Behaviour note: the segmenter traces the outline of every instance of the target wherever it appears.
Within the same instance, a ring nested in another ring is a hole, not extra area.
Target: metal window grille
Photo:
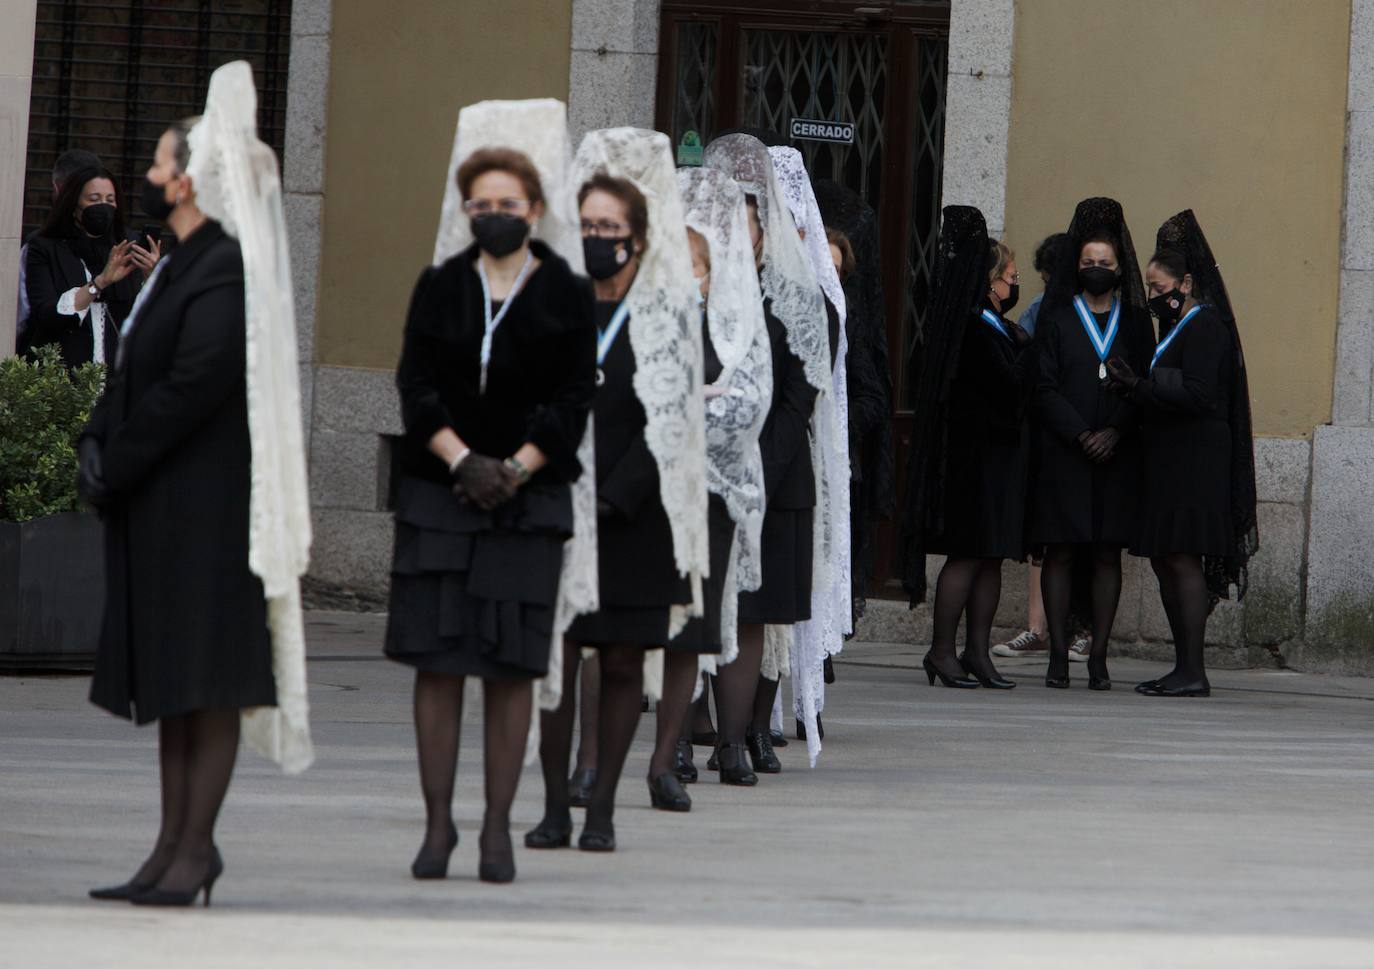
[[[252,65],[258,94],[259,134],[281,156],[284,139],[292,0],[38,0],[24,202],[24,233],[38,227],[52,205],[51,169],[59,153],[72,147],[93,150],[114,174],[123,199],[126,225],[137,227],[146,218],[139,205],[139,188],[159,137],[170,122],[196,114],[202,109],[211,72],[223,63],[242,58]]]
[[[917,122],[915,129],[912,220],[907,257],[907,284],[904,289],[906,303],[903,314],[902,337],[903,354],[896,364],[899,369],[897,399],[904,407],[911,391],[907,369],[915,344],[924,326],[936,269],[941,211],[941,201],[947,42],[942,39],[923,39],[918,43]]]

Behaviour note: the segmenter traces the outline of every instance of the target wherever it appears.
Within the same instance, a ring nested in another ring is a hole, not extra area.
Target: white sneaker
[[[1046,651],[1048,647],[1046,640],[1032,631],[1024,631],[1010,641],[994,645],[991,650],[992,656],[1003,657],[1010,657],[1027,656],[1033,653]]]
[[[1068,651],[1069,657],[1070,662],[1088,662],[1091,644],[1089,637],[1080,637],[1073,642]]]

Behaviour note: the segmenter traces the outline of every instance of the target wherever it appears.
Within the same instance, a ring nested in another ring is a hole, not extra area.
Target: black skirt
[[[690,619],[682,632],[668,643],[668,651],[702,654],[718,654],[722,652],[721,618],[725,578],[735,537],[735,524],[730,517],[724,500],[712,493],[709,503],[708,512],[710,574],[703,582],[703,617]]]
[[[1025,425],[1010,428],[990,426],[984,422],[964,424],[956,421],[951,424],[948,449],[947,494],[943,532],[928,538],[927,552],[946,556],[1022,560],[1026,555],[1024,514],[1027,495],[1027,466],[1030,435]]]
[[[388,657],[423,671],[489,679],[534,679],[547,673],[564,544],[573,531],[570,488],[565,484],[535,484],[490,514],[457,501],[446,486],[408,476],[401,481],[398,496],[390,610],[384,651]]]
[[[762,584],[757,591],[741,593],[739,601],[739,621],[743,623],[792,624],[809,620],[811,616],[814,508],[798,509],[768,508],[762,525],[761,556]]]
[[[1171,554],[1222,556],[1233,554],[1235,542],[1230,505],[1230,472],[1231,434],[1226,420],[1193,417],[1165,422],[1148,422],[1144,429],[1144,451],[1139,530],[1129,550],[1137,556],[1160,556]]]

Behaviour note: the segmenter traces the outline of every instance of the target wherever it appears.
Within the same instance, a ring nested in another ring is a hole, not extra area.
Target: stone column
[[[946,103],[942,204],[976,205],[984,214],[991,237],[999,239],[1005,228],[1007,158],[1012,89],[1014,0],[986,0],[980,3],[957,2],[951,5]]]
[[[22,220],[33,60],[36,0],[9,0],[4,7],[4,30],[0,32],[0,360],[14,352]]]
[[[658,64],[657,60],[660,11],[660,0],[574,0],[569,88],[569,121],[574,149],[588,130],[617,126],[653,127]]]
[[[1374,480],[1374,399],[1371,395],[1371,379],[1374,375],[1374,0],[1352,0],[1345,162],[1345,186],[1332,423],[1315,429],[1313,443],[1305,640],[1301,656],[1328,669],[1374,672],[1374,511],[1371,507],[1371,484]]]

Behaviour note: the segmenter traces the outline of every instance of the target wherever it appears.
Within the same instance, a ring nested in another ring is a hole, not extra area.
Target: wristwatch
[[[93,302],[99,302],[103,300],[103,292],[92,280],[86,288],[91,297]]]

